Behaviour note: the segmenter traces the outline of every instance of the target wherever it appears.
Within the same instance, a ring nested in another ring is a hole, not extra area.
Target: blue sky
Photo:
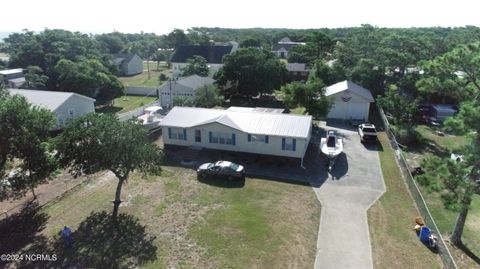
[[[480,17],[477,12],[479,5],[472,1],[463,0],[449,1],[438,1],[406,0],[398,1],[364,0],[360,1],[348,0],[325,1],[321,0],[270,1],[252,0],[223,1],[219,0],[128,0],[109,1],[95,0],[24,0],[20,1],[5,1],[2,5],[2,14],[0,18],[0,31],[19,31],[25,28],[36,31],[46,28],[60,28],[75,31],[98,33],[116,30],[122,32],[154,32],[160,34],[167,33],[176,28],[185,29],[196,26],[239,28],[261,27],[266,28],[327,28],[357,26],[366,23],[381,27],[463,26],[468,25],[480,26]]]

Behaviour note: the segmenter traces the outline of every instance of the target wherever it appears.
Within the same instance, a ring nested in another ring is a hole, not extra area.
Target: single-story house
[[[326,118],[336,119],[351,120],[349,119],[368,121],[369,115],[370,103],[374,102],[374,99],[370,91],[348,80],[331,85],[326,88],[325,95],[333,99],[333,104]]]
[[[436,118],[438,121],[443,122],[446,118],[451,117],[453,117],[458,111],[457,107],[453,105],[449,104],[433,104],[429,106],[429,108],[428,112],[429,116]]]
[[[309,69],[307,69],[307,67],[305,63],[286,63],[286,68],[288,72],[288,77],[290,81],[305,81],[308,79],[309,73]]]
[[[187,60],[196,56],[200,56],[206,59],[209,68],[211,73],[218,71],[223,65],[222,60],[224,56],[233,53],[238,47],[238,43],[234,42],[230,42],[226,43],[220,43],[212,45],[183,45],[178,47],[174,52],[171,57],[171,62],[172,66],[173,76],[176,77],[180,76],[183,68],[187,67]]]
[[[301,42],[295,42],[291,41],[288,37],[284,37],[277,43],[272,46],[272,52],[276,54],[278,57],[283,58],[288,58],[290,49],[295,46],[301,45],[305,45],[307,43]]]
[[[118,54],[114,56],[114,64],[119,68],[121,75],[126,76],[131,76],[139,74],[143,72],[143,60],[136,54]]]
[[[167,147],[172,146],[198,147],[219,150],[287,157],[300,159],[302,162],[311,138],[312,116],[250,111],[227,110],[185,107],[174,107],[163,119],[161,123],[164,143]]]
[[[9,88],[18,88],[22,86],[25,82],[25,77],[22,68],[16,68],[18,69],[14,69],[0,70],[0,75],[2,75],[3,76],[5,85]]]
[[[94,103],[95,99],[75,93],[71,92],[45,91],[21,89],[8,89],[9,95],[19,95],[23,96],[32,104],[49,110],[56,114],[57,122],[54,129],[59,129],[69,120],[95,111]]]
[[[159,89],[161,106],[166,107],[173,107],[173,100],[176,96],[180,97],[193,98],[195,95],[195,91],[199,88],[206,85],[211,85],[216,81],[209,77],[203,77],[196,75],[190,75],[192,76],[183,77],[165,82]]]

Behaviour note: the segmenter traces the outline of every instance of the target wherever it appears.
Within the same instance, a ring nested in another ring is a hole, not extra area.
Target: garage
[[[327,87],[325,93],[325,95],[332,98],[334,102],[327,116],[328,119],[359,120],[368,121],[370,104],[375,101],[370,91],[350,81],[343,81]]]

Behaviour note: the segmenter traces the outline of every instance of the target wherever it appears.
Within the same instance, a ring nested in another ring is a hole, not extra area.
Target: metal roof
[[[168,81],[163,84],[162,84],[161,88],[165,90],[169,90],[170,88],[170,83],[173,91],[174,89],[178,87],[180,91],[182,87],[183,86],[190,89],[195,90],[203,86],[212,84],[216,81],[215,80],[209,77],[203,77],[196,75],[189,75],[191,76],[183,77],[179,78],[178,80]]]
[[[228,108],[227,111],[246,112],[256,112],[275,113],[283,113],[284,111],[285,110],[281,108],[277,108],[259,107],[254,107],[256,108],[250,107],[242,107],[232,106]]]
[[[308,71],[305,63],[287,63],[286,65],[286,69],[290,72],[297,72]]]
[[[23,69],[22,68],[18,68],[16,69],[10,69],[4,70],[0,70],[0,74],[2,75],[6,75],[19,73],[23,73]]]
[[[339,82],[330,86],[326,87],[325,95],[328,96],[332,95],[348,90],[353,93],[354,93],[366,99],[371,102],[375,101],[370,91],[350,81],[346,80],[345,81]]]
[[[252,111],[239,111],[185,107],[174,107],[163,119],[161,126],[177,127],[182,128],[188,128],[211,123],[218,123],[238,130],[246,133],[266,135],[289,137],[308,138],[312,122],[312,117],[308,116],[273,113],[268,113]]]
[[[71,92],[46,91],[35,90],[19,89],[7,89],[10,95],[20,95],[26,97],[27,101],[34,105],[49,109],[49,110],[54,111],[59,107],[66,101],[71,97],[75,95],[84,98],[94,101],[96,100],[89,97],[78,94]]]

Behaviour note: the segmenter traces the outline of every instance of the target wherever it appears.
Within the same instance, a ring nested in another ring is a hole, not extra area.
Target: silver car
[[[237,179],[245,179],[245,170],[243,166],[238,164],[233,163],[228,161],[218,161],[214,163],[205,163],[199,166],[197,170],[197,178],[204,179],[209,176],[222,177],[226,178],[230,180]]]

